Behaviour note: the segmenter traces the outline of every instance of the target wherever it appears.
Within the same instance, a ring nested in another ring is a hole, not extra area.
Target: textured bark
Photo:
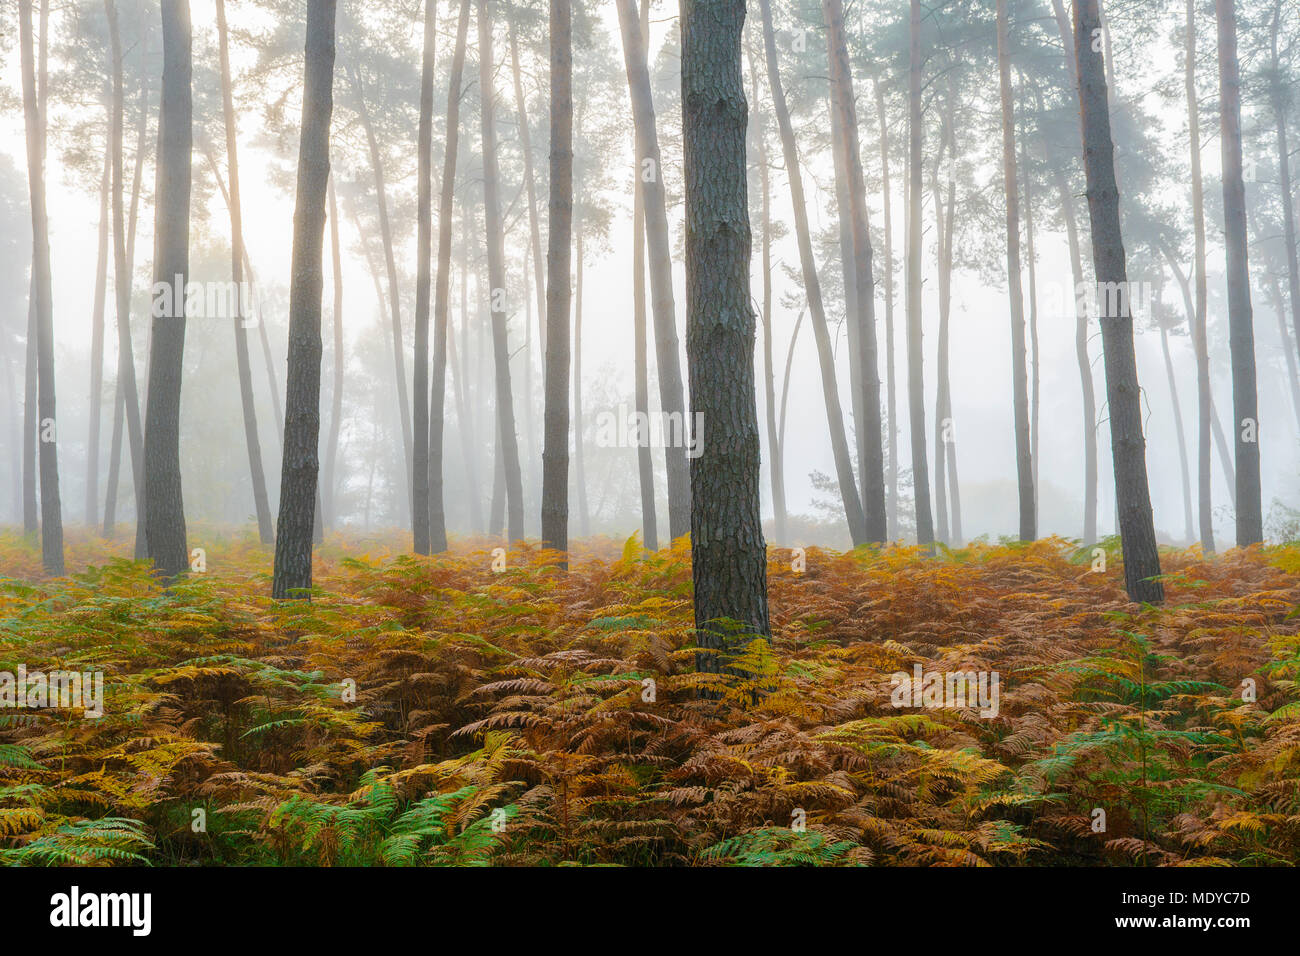
[[[741,38],[745,13],[744,0],[683,0],[681,9],[683,126],[686,212],[687,340],[691,409],[703,415],[702,454],[692,463],[692,555],[697,642],[701,648],[725,650],[752,637],[770,635],[766,580],[766,551],[760,515],[760,448],[754,386],[755,316],[750,303],[749,270],[751,248],[745,155],[746,113],[741,67]],[[696,669],[714,672],[723,662],[716,654],[699,653]],[[770,42],[770,10],[763,0],[765,27]],[[775,74],[775,59],[769,46],[770,67]]]
[[[321,345],[322,269],[326,195],[330,168],[329,143],[333,98],[332,82],[335,56],[336,0],[309,0],[307,10],[304,84],[290,289],[288,370],[281,488],[272,589],[273,598],[306,597],[312,583],[312,545],[313,513],[317,499]]]
[[[851,539],[855,546],[867,542],[867,524],[853,471],[835,373],[833,350],[813,254],[796,142],[781,81],[769,0],[762,0],[761,7],[769,87],[781,137],[793,208],[803,279],[818,351],[823,393],[839,488]]]
[[[923,134],[921,104],[920,0],[911,0],[909,24],[909,81],[908,104],[909,126],[909,187],[907,196],[908,214],[906,278],[907,339],[909,411],[917,539],[920,545],[929,549],[934,539],[926,450],[922,332],[922,269],[921,254],[922,156]]]
[[[887,538],[887,520],[885,511],[880,389],[875,321],[873,255],[869,232],[868,212],[860,155],[856,109],[841,0],[823,0],[823,15],[827,26],[833,113],[838,119],[851,227],[855,313],[849,320],[859,329],[856,335],[860,415],[856,422],[860,475],[867,541],[882,542]]]
[[[895,374],[894,325],[894,271],[892,247],[892,228],[888,125],[883,89],[877,79],[873,82],[880,133],[883,216],[883,242],[885,287],[886,373],[886,440],[885,493],[888,538],[892,541],[898,538],[898,513],[897,410]]]
[[[244,318],[246,305],[242,300],[243,266],[244,250],[235,122],[229,54],[229,42],[224,0],[216,0],[216,16],[218,32],[224,122],[226,135],[231,230],[232,280],[235,284],[237,309],[233,320],[243,419],[260,541],[264,544],[271,544],[274,532],[265,479],[253,392],[252,377]]]
[[[430,550],[437,554],[448,549],[444,495],[444,429],[452,227],[455,180],[459,138],[459,116],[471,0],[461,0],[456,42],[449,81],[446,117],[446,139],[439,205],[439,231],[437,257],[437,275],[434,302],[433,361],[431,376],[429,425],[429,452]],[[458,389],[458,419],[460,430],[464,436],[463,400]],[[471,498],[475,492],[471,484]]]
[[[1126,589],[1131,601],[1160,604],[1164,596],[1148,486],[1138,378],[1128,295],[1098,296],[1105,366],[1116,499],[1123,553]],[[1092,50],[1092,38],[1098,26],[1097,0],[1076,0],[1074,10],[1074,49],[1078,72],[1082,137],[1096,281],[1108,288],[1129,288],[1119,218],[1119,195],[1116,181],[1104,69],[1101,56]]]
[[[1247,219],[1242,162],[1240,86],[1237,47],[1235,0],[1215,0],[1218,35],[1221,152],[1225,223],[1226,276],[1228,295],[1229,331],[1233,384],[1233,429],[1235,440],[1236,518],[1236,542],[1239,548],[1263,541],[1260,469],[1259,422],[1252,310],[1249,278]],[[1247,433],[1248,428],[1254,432],[1252,441]]]
[[[154,281],[171,287],[173,295],[171,315],[155,306],[153,311],[144,435],[144,543],[147,557],[164,577],[171,580],[189,565],[181,479],[179,445],[180,412],[185,334],[185,287],[188,283],[192,146],[192,60],[189,0],[163,0],[161,7],[163,43],[163,82],[159,129],[156,196]]]
[[[26,148],[33,235],[33,273],[34,285],[37,395],[36,400],[37,415],[36,430],[41,433],[38,452],[40,487],[40,523],[43,566],[48,574],[59,577],[64,573],[63,532],[57,456],[57,424],[54,370],[52,286],[44,174],[44,141],[45,115],[37,85],[31,0],[19,0],[22,86],[26,137]],[[45,30],[42,26],[41,59],[44,76]],[[46,7],[42,6],[42,22],[46,16]]]
[[[479,0],[477,16],[478,23],[485,218],[493,351],[495,363],[495,390],[500,447],[505,481],[508,541],[522,540],[524,534],[522,476],[512,390],[507,326],[504,239],[499,196],[499,179],[494,112],[496,99],[493,84],[492,32],[487,0]]]
[[[550,0],[550,169],[546,309],[546,352],[542,508],[542,538],[544,546],[565,553],[562,562],[567,567],[568,533],[569,408],[568,387],[570,368],[569,330],[573,155],[572,148],[572,33],[570,0]]]
[[[997,42],[1001,113],[1003,178],[1006,212],[1006,250],[1010,311],[1013,379],[1013,399],[1019,510],[1019,538],[1024,541],[1036,540],[1037,530],[1028,377],[1026,368],[1025,314],[1021,276],[1019,193],[1017,174],[1014,105],[1010,71],[1009,27],[1006,0],[997,0]]]
[[[109,194],[111,186],[111,152],[106,149],[100,196],[100,208],[94,294],[92,309],[91,374],[88,410],[87,471],[84,512],[86,526],[93,527],[98,523],[98,504],[99,454],[102,415],[104,334],[109,215]]]
[[[782,544],[787,543],[787,510],[784,486],[783,446],[778,431],[775,392],[772,310],[773,297],[772,268],[771,190],[765,119],[760,105],[757,58],[749,51],[754,122],[753,131],[761,187],[762,267],[762,306],[761,317],[763,328],[765,410],[768,442],[768,455],[776,542]]]
[[[644,42],[640,32],[636,0],[616,0],[623,40],[626,70],[634,121],[638,175],[643,192],[649,260],[651,307],[655,332],[657,373],[662,411],[669,416],[678,415],[685,421],[685,408],[673,295],[671,254],[663,171]],[[691,518],[690,483],[687,448],[665,448],[670,538],[676,539],[689,530]]]
[[[429,328],[432,240],[432,141],[433,95],[436,41],[436,0],[425,0],[424,28],[417,142],[417,274],[414,331],[413,395],[414,401],[413,428],[413,548],[416,554],[431,554],[431,466],[429,386]]]

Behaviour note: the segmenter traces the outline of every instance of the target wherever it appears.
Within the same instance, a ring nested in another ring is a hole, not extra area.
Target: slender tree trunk
[[[1025,542],[1037,539],[1035,490],[1033,469],[1028,378],[1026,368],[1025,313],[1021,280],[1020,225],[1013,91],[1011,85],[1007,0],[997,0],[997,31],[1001,108],[1003,174],[1006,208],[1007,266],[1010,303],[1014,409],[1020,517],[1019,538]]]
[[[584,456],[585,433],[583,411],[582,381],[583,258],[583,224],[580,217],[576,227],[575,248],[576,268],[575,273],[573,349],[573,411],[574,433],[574,478],[576,489],[580,536],[586,539],[590,534],[590,522]]]
[[[218,32],[223,108],[226,136],[231,232],[232,279],[234,284],[237,308],[234,323],[237,361],[244,426],[260,541],[263,545],[272,543],[274,532],[264,473],[253,393],[243,298],[243,261],[244,251],[237,152],[237,142],[229,54],[229,42],[224,0],[216,0],[216,16]]]
[[[886,419],[887,423],[885,489],[888,537],[892,542],[899,536],[897,508],[898,492],[897,410],[896,401],[894,333],[894,270],[892,250],[892,229],[888,123],[883,90],[878,80],[873,80],[880,130],[880,148],[881,156],[884,248],[886,355]]]
[[[567,568],[568,533],[569,405],[570,344],[569,331],[573,153],[572,148],[572,36],[570,0],[549,0],[550,60],[550,184],[549,188],[546,321],[546,354],[542,510],[542,538],[544,546],[562,552],[561,564]]]
[[[841,148],[845,153],[842,165],[846,175],[852,238],[855,317],[850,318],[858,327],[857,341],[862,417],[856,423],[867,540],[881,543],[887,538],[887,521],[885,508],[879,372],[875,323],[873,253],[869,233],[868,213],[860,154],[856,108],[841,0],[823,0],[823,16],[827,25],[831,87],[837,93],[832,98],[832,107],[841,130]]]
[[[787,512],[784,484],[783,447],[778,433],[775,391],[772,310],[773,297],[772,266],[771,190],[765,119],[759,94],[757,60],[751,49],[748,56],[750,64],[757,166],[759,170],[761,187],[762,265],[762,307],[761,318],[763,327],[765,408],[768,443],[768,455],[774,517],[775,539],[782,544],[788,543]]]
[[[856,546],[868,541],[866,519],[856,485],[836,379],[833,351],[814,259],[796,143],[781,81],[769,0],[760,0],[769,86],[780,131],[791,194],[804,284],[818,350],[823,392],[840,493],[852,542]]]
[[[417,279],[415,308],[413,390],[414,394],[413,437],[413,547],[416,554],[431,554],[431,464],[429,386],[429,324],[432,241],[432,127],[436,38],[436,0],[425,0],[423,51],[417,143]]]
[[[444,429],[448,328],[448,305],[450,284],[452,225],[456,167],[458,151],[460,102],[463,96],[463,75],[470,9],[470,0],[461,0],[456,42],[449,83],[446,116],[447,128],[439,207],[439,227],[436,289],[434,301],[433,356],[429,423],[430,533],[430,550],[437,554],[447,550],[447,533],[444,494]],[[457,409],[458,425],[463,438],[468,437],[459,386],[457,390]],[[477,501],[477,491],[472,483],[468,489],[472,501]],[[469,446],[465,445],[468,463]]]
[[[313,513],[317,498],[321,345],[322,272],[326,195],[330,169],[329,141],[333,99],[336,0],[309,0],[307,10],[304,85],[291,275],[289,344],[284,451],[272,591],[273,598],[306,597],[312,584],[312,535]]]
[[[546,348],[546,331],[544,319],[545,305],[545,272],[540,232],[540,220],[537,205],[534,168],[531,141],[531,133],[527,112],[518,51],[517,31],[512,20],[509,31],[510,52],[521,149],[524,161],[525,183],[527,193],[529,226],[529,249],[531,254],[539,315],[539,338],[543,355]]]
[[[29,281],[28,317],[25,347],[23,433],[23,500],[24,534],[33,537],[39,529],[39,518],[37,486],[37,448],[38,444],[37,373],[38,342],[37,277],[35,259],[33,255]]]
[[[922,156],[923,134],[921,106],[920,0],[911,0],[909,31],[909,168],[906,295],[909,405],[917,542],[929,550],[934,540],[926,449],[922,336],[922,269],[921,254]]]
[[[1226,268],[1233,381],[1233,428],[1235,435],[1236,519],[1236,543],[1240,548],[1263,541],[1258,408],[1252,310],[1249,277],[1246,200],[1242,166],[1240,82],[1238,65],[1235,0],[1215,0],[1218,38],[1222,175],[1224,199]]]
[[[644,191],[641,184],[641,163],[634,163],[633,174],[634,209],[633,215],[633,316],[635,383],[635,408],[639,423],[649,423],[646,291],[646,275]],[[638,436],[638,482],[641,500],[643,540],[645,548],[650,551],[659,550],[653,462],[648,433],[641,432]],[[648,28],[649,0],[641,0],[638,43],[644,50],[649,44]]]
[[[509,361],[504,241],[499,198],[499,180],[494,113],[495,97],[493,86],[492,31],[487,0],[479,0],[477,17],[478,21],[485,216],[495,374],[497,415],[505,472],[508,536],[509,541],[521,540],[524,535],[522,476],[518,445]]]
[[[683,437],[687,418],[680,365],[672,282],[672,268],[665,188],[644,40],[641,35],[636,0],[616,0],[623,41],[626,71],[632,105],[640,183],[643,194],[649,259],[651,306],[655,331],[657,376],[659,381],[661,409],[671,421],[675,418],[683,423]],[[666,447],[666,453],[670,538],[676,539],[689,530],[691,518],[689,466],[686,447]]]
[[[1040,355],[1038,325],[1037,271],[1033,209],[1033,172],[1029,162],[1026,133],[1020,139],[1020,155],[1023,175],[1024,211],[1028,288],[1028,312],[1030,387],[1030,454],[1032,477],[1034,489],[1034,514],[1035,530],[1038,526],[1041,487],[1039,482],[1040,462]],[[1021,74],[1022,85],[1025,80]]]
[[[1078,72],[1082,134],[1094,264],[1098,288],[1121,289],[1121,295],[1098,295],[1103,342],[1116,495],[1127,593],[1134,602],[1161,603],[1164,597],[1148,484],[1132,320],[1129,310],[1128,281],[1119,218],[1119,194],[1116,186],[1106,84],[1101,56],[1093,51],[1092,38],[1098,28],[1097,0],[1076,0],[1074,11],[1074,48]]]
[[[324,474],[325,493],[322,497],[327,522],[334,527],[338,522],[338,494],[337,463],[342,411],[342,401],[345,364],[343,326],[343,288],[339,216],[335,187],[335,175],[329,178],[328,195],[329,208],[328,215],[331,237],[333,292],[333,338],[334,380],[331,394],[332,404],[330,428],[327,441]]]
[[[58,471],[52,309],[52,286],[44,175],[44,115],[37,86],[31,0],[19,0],[22,85],[26,133],[26,146],[32,221],[37,355],[37,428],[39,432],[40,519],[43,565],[48,574],[60,577],[64,572],[63,533]],[[44,75],[45,31],[42,27],[41,58]],[[43,4],[42,21],[47,14]]]
[[[98,500],[99,456],[103,395],[103,359],[109,213],[109,194],[111,186],[111,154],[106,148],[103,176],[101,182],[101,196],[92,321],[90,400],[88,404],[89,431],[87,445],[87,471],[84,514],[87,527],[92,529],[98,522]]]
[[[1160,330],[1162,350],[1174,417],[1184,498],[1185,540],[1191,543],[1195,538],[1192,510],[1191,488],[1185,437],[1175,375],[1168,342],[1168,331],[1162,324]]]
[[[395,385],[401,425],[405,465],[406,509],[413,509],[413,490],[411,480],[414,466],[412,440],[411,406],[408,396],[404,357],[404,339],[401,320],[400,295],[392,230],[389,215],[384,168],[377,137],[374,130],[360,73],[356,65],[349,63],[346,69],[366,138],[368,151],[374,175],[380,229],[387,273],[389,306],[391,311]]]
[[[938,336],[936,413],[935,452],[936,498],[940,540],[951,545],[958,545],[962,539],[959,484],[957,475],[955,422],[953,417],[952,392],[949,369],[950,347],[951,281],[953,268],[956,182],[951,172],[948,179],[946,205],[939,183],[938,170],[943,154],[942,146],[933,172],[932,187],[936,216],[936,240],[938,265],[940,322]],[[955,153],[956,144],[951,113],[951,94],[943,124],[943,132],[948,148]]]
[[[1296,355],[1293,350],[1294,346],[1285,321],[1285,307],[1277,276],[1270,273],[1268,287],[1278,325],[1279,338],[1287,365],[1287,379],[1297,420],[1297,434],[1300,435],[1300,373],[1297,369]]]
[[[1292,194],[1291,161],[1288,139],[1287,89],[1284,72],[1279,60],[1278,35],[1282,9],[1282,0],[1276,0],[1271,29],[1271,97],[1276,120],[1279,184],[1287,263],[1288,288],[1293,330],[1296,338],[1296,347],[1300,350],[1300,263],[1298,259],[1295,214]]]
[[[723,662],[708,650],[724,651],[752,636],[769,636],[765,546],[760,513],[760,448],[754,385],[755,316],[750,303],[749,271],[751,248],[745,158],[746,112],[741,65],[741,41],[745,11],[744,0],[682,0],[682,95],[686,210],[687,338],[691,409],[703,415],[705,434],[696,436],[703,454],[692,463],[692,552],[695,621],[698,645],[706,652],[697,654],[697,671],[716,671]],[[774,97],[778,88],[768,0],[762,3]],[[797,163],[789,164],[791,180],[798,179]]]

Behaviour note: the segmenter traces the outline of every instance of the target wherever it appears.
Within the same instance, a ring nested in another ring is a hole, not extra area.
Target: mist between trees
[[[62,572],[64,525],[127,538],[168,576],[189,567],[186,521],[251,529],[277,554],[277,594],[309,584],[311,543],[336,530],[399,529],[419,554],[486,536],[567,546],[570,537],[639,535],[650,549],[694,530],[696,547],[737,554],[764,544],[852,546],[893,541],[957,546],[976,538],[1068,536],[1088,545],[1122,532],[1130,595],[1156,601],[1157,543],[1216,549],[1295,537],[1300,529],[1300,296],[1294,186],[1300,10],[1282,0],[954,0],[933,4],[828,0],[688,3],[453,0],[443,3],[124,0],[4,2],[0,208],[6,422],[0,427],[1,519],[41,538],[46,569]],[[714,26],[684,33],[692,13]]]

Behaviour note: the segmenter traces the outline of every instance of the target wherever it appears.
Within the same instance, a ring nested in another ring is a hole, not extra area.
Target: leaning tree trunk
[[[755,316],[751,307],[749,273],[751,246],[745,160],[746,111],[741,68],[741,38],[745,13],[744,0],[682,0],[682,96],[686,217],[687,344],[691,408],[703,415],[705,434],[695,436],[703,452],[691,468],[692,502],[691,538],[697,642],[704,652],[697,654],[697,670],[716,671],[723,662],[708,650],[724,651],[750,637],[770,635],[766,579],[766,550],[760,514],[760,448],[754,385]],[[775,72],[768,0],[762,0],[771,69]],[[790,164],[790,177],[797,178],[797,166]]]
[[[459,135],[459,115],[471,0],[461,0],[456,42],[449,83],[446,117],[446,139],[439,205],[439,233],[437,259],[437,274],[434,303],[433,362],[431,377],[429,425],[429,453],[430,549],[434,554],[447,550],[447,535],[444,496],[444,428],[452,226],[454,194]],[[463,408],[458,403],[458,427],[464,432]],[[477,495],[477,489],[470,487],[470,495]]]
[[[803,279],[818,351],[823,392],[839,488],[851,539],[855,547],[867,541],[867,522],[857,490],[836,380],[833,351],[814,259],[796,143],[780,75],[769,0],[762,0],[761,7],[769,87],[780,132],[791,194]]]
[[[685,437],[687,421],[679,360],[672,282],[671,258],[665,187],[644,40],[641,34],[635,0],[616,0],[622,34],[627,77],[632,104],[640,182],[643,194],[649,257],[651,306],[655,331],[657,376],[659,381],[661,409],[670,419],[679,415]],[[669,511],[670,538],[676,539],[689,530],[691,518],[689,466],[685,446],[665,449]]]
[[[522,476],[513,403],[507,334],[505,256],[499,197],[499,180],[494,113],[495,95],[493,88],[492,29],[488,11],[488,0],[479,0],[477,16],[478,23],[485,217],[495,375],[497,418],[505,476],[508,541],[522,540],[524,532]]]
[[[1249,279],[1247,217],[1242,161],[1240,87],[1237,47],[1235,0],[1215,0],[1218,37],[1220,108],[1220,129],[1225,225],[1226,276],[1228,292],[1229,338],[1232,365],[1236,476],[1236,543],[1240,548],[1263,541],[1258,407],[1252,309]]]
[[[173,578],[189,566],[181,480],[179,438],[183,358],[186,326],[184,289],[188,280],[192,146],[192,60],[189,0],[164,0],[161,7],[163,42],[163,87],[159,128],[155,228],[155,290],[170,286],[173,300],[170,314],[155,303],[152,325],[144,440],[144,542],[147,557],[167,580]]]
[[[42,558],[45,570],[54,577],[64,574],[63,535],[57,452],[57,432],[52,313],[52,286],[44,175],[44,116],[38,101],[31,0],[19,0],[22,85],[26,134],[26,146],[33,233],[33,266],[37,353],[37,427],[39,434],[40,503]]]
[[[307,11],[304,84],[290,292],[288,369],[281,490],[272,589],[273,598],[307,597],[312,581],[313,512],[317,502],[321,345],[322,272],[326,196],[330,170],[329,141],[333,100],[332,81],[335,57],[336,0],[309,0]]]
[[[934,540],[926,450],[922,332],[922,264],[921,259],[922,147],[920,13],[920,0],[911,0],[909,34],[909,181],[906,280],[907,340],[910,427],[917,541],[928,550]]]
[[[432,118],[436,38],[436,0],[425,0],[424,30],[417,141],[417,275],[415,310],[413,386],[414,400],[413,429],[413,548],[416,554],[431,554],[429,358],[430,261],[432,252]]]
[[[569,332],[573,154],[572,149],[572,51],[571,0],[549,0],[550,60],[550,184],[549,188],[546,314],[546,362],[544,416],[543,481],[541,514],[543,546],[562,552],[561,563],[567,567],[568,533],[569,410],[568,385],[570,370]]]
[[[244,250],[235,122],[229,54],[229,45],[224,0],[216,0],[216,17],[218,32],[224,124],[226,132],[231,228],[232,280],[234,284],[237,307],[234,322],[237,361],[244,426],[260,541],[264,544],[271,544],[274,533],[264,473],[253,393],[252,377],[247,340],[247,327],[244,320],[243,283],[243,262]]]
[[[1037,539],[1036,515],[1025,335],[1025,312],[1021,282],[1020,225],[1013,94],[1011,84],[1007,0],[997,0],[997,39],[1002,131],[1002,159],[1006,215],[1006,255],[1010,303],[1015,435],[1019,498],[1019,537],[1023,542]]]
[[[1119,215],[1119,195],[1116,181],[1104,69],[1101,55],[1093,51],[1092,38],[1098,26],[1097,0],[1076,0],[1074,10],[1074,48],[1078,73],[1082,136],[1095,273],[1099,289],[1119,289],[1120,295],[1098,295],[1106,377],[1117,506],[1123,553],[1126,589],[1131,601],[1160,604],[1164,598],[1148,483],[1132,320],[1129,310],[1128,282]]]
[[[882,543],[887,535],[881,431],[881,410],[874,300],[873,253],[869,235],[868,214],[859,147],[858,124],[841,0],[823,0],[823,16],[826,23],[831,86],[835,93],[831,103],[841,131],[840,140],[851,224],[855,315],[849,318],[858,328],[857,338],[861,416],[856,423],[867,540]]]

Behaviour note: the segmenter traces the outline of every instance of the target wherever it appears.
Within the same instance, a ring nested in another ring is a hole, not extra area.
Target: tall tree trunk
[[[1297,434],[1300,434],[1300,372],[1297,368],[1297,362],[1293,343],[1285,321],[1285,305],[1276,274],[1269,274],[1268,287],[1278,326],[1279,338],[1287,366],[1287,379],[1297,420]]]
[[[444,494],[444,428],[452,226],[456,168],[458,151],[460,102],[463,95],[463,74],[471,0],[461,0],[456,43],[449,82],[446,116],[446,139],[439,205],[439,232],[437,258],[437,274],[434,303],[433,354],[429,419],[430,549],[433,553],[445,552],[448,546]],[[457,395],[458,426],[464,439],[467,434],[458,382]],[[477,490],[472,483],[468,490],[472,501],[477,502]]]
[[[782,544],[788,543],[787,516],[784,482],[783,447],[778,431],[775,392],[772,310],[773,297],[772,270],[771,186],[765,120],[759,95],[757,59],[751,50],[748,55],[750,65],[754,118],[754,136],[761,187],[762,249],[762,306],[761,319],[763,327],[765,408],[768,443],[768,455],[776,541]]]
[[[887,536],[881,432],[880,386],[875,322],[873,254],[869,233],[868,213],[860,154],[856,108],[841,0],[823,0],[823,15],[827,26],[833,110],[841,130],[842,165],[846,175],[852,238],[855,315],[849,318],[858,328],[857,337],[861,417],[856,423],[867,540],[882,543]]]
[[[272,590],[273,598],[306,597],[312,584],[312,538],[313,512],[317,500],[322,296],[325,204],[330,168],[329,138],[333,101],[332,81],[335,57],[336,0],[309,0],[307,10],[304,84],[291,274],[288,367],[284,451]]]
[[[63,532],[58,470],[52,310],[52,286],[44,175],[44,112],[40,104],[37,86],[31,0],[19,0],[22,82],[30,201],[33,226],[33,265],[37,352],[37,427],[39,431],[40,517],[43,566],[48,574],[59,577],[64,573]],[[41,60],[44,75],[45,31],[42,27]],[[43,3],[42,20],[47,16]]]
[[[539,317],[539,337],[541,349],[544,355],[546,346],[544,314],[545,310],[545,272],[540,233],[540,218],[538,214],[530,128],[527,112],[518,51],[517,32],[514,22],[510,20],[509,39],[514,90],[519,129],[520,145],[523,156],[529,220],[529,249],[532,259]]]
[[[574,300],[573,355],[573,411],[574,433],[574,472],[580,536],[585,538],[590,535],[590,516],[588,502],[584,455],[585,431],[584,427],[582,381],[583,258],[583,223],[579,217],[575,232],[575,256],[576,260]]]
[[[569,406],[570,343],[569,332],[573,154],[572,149],[572,53],[571,0],[549,0],[550,60],[550,129],[548,235],[546,312],[547,316],[542,508],[542,539],[544,546],[562,552],[562,564],[567,567],[568,534]]]
[[[394,359],[394,374],[402,434],[405,467],[406,509],[413,508],[411,476],[414,468],[412,443],[411,409],[405,374],[404,347],[400,308],[400,293],[392,230],[389,215],[384,167],[378,141],[365,97],[364,86],[357,65],[349,63],[346,68],[367,142],[368,152],[374,175],[379,222],[388,280],[388,291]]]
[[[495,372],[497,416],[505,471],[508,537],[511,542],[524,537],[522,475],[513,403],[507,328],[504,240],[499,197],[499,180],[494,113],[495,97],[493,86],[492,32],[487,0],[479,0],[478,20],[485,218]]]
[[[940,320],[938,336],[935,449],[936,500],[940,541],[953,545],[959,544],[962,539],[959,486],[957,474],[955,424],[953,413],[949,365],[950,347],[951,282],[953,269],[956,182],[952,173],[948,176],[946,205],[940,186],[938,173],[943,154],[942,142],[932,175],[932,189],[935,208]],[[951,112],[953,105],[951,90],[943,123],[944,141],[955,156],[956,143]]]
[[[1195,538],[1193,522],[1190,477],[1183,421],[1172,360],[1168,342],[1168,332],[1162,322],[1160,329],[1162,351],[1173,410],[1176,437],[1178,446],[1184,502],[1185,540],[1191,542]]]
[[[415,310],[413,386],[414,398],[413,431],[413,548],[416,554],[431,554],[431,466],[429,386],[429,324],[432,241],[432,125],[436,39],[436,0],[425,0],[424,30],[417,141],[417,276]]]
[[[697,654],[697,671],[716,671],[723,662],[707,650],[725,651],[752,636],[769,636],[765,546],[760,513],[760,448],[754,385],[755,316],[751,307],[749,273],[751,248],[745,155],[746,111],[741,66],[741,41],[745,11],[744,0],[682,0],[682,94],[686,213],[687,339],[691,408],[702,415],[708,434],[695,436],[703,453],[692,463],[692,553],[695,624],[702,653]],[[762,0],[774,97],[777,88],[769,2]],[[797,164],[788,166],[792,181],[798,178]]]
[[[153,311],[144,440],[144,538],[147,557],[164,577],[171,580],[189,565],[180,468],[179,431],[185,333],[185,287],[188,281],[192,147],[192,60],[189,0],[163,0],[161,10],[163,41],[163,88],[159,127],[156,198],[154,289],[170,287],[173,299],[170,311],[155,304]]]
[[[111,186],[111,153],[106,149],[100,196],[100,210],[92,321],[90,400],[88,404],[89,428],[87,446],[87,471],[84,514],[87,527],[92,528],[98,523],[98,499],[99,457],[103,395],[103,360],[109,214],[109,193]]]
[[[1015,431],[1020,515],[1019,536],[1024,542],[1037,539],[1036,511],[1025,338],[1025,313],[1021,280],[1020,225],[1013,90],[1011,86],[1007,0],[997,0],[997,38],[1001,109],[1003,174],[1006,210],[1006,240],[1008,283],[1010,303]]]
[[[633,215],[633,315],[635,382],[635,406],[638,422],[649,423],[646,291],[646,269],[645,196],[641,181],[641,164],[636,162],[633,169],[634,210]],[[640,433],[638,437],[638,481],[641,500],[643,540],[645,548],[650,551],[658,551],[657,517],[652,454],[648,434]],[[643,49],[649,45],[649,0],[641,0],[638,42]]]
[[[1107,92],[1101,55],[1093,51],[1093,38],[1099,26],[1097,0],[1074,0],[1074,48],[1078,72],[1082,136],[1095,272],[1098,288],[1122,290],[1120,295],[1098,295],[1098,303],[1102,332],[1115,485],[1127,593],[1134,602],[1160,603],[1164,598],[1147,475],[1132,320],[1129,310],[1128,281],[1119,218],[1119,194],[1116,186]]]
[[[885,263],[886,392],[886,419],[887,423],[885,489],[888,538],[892,541],[897,539],[899,533],[897,507],[898,491],[897,411],[895,375],[894,322],[894,270],[892,250],[892,228],[888,125],[883,89],[878,80],[873,80],[880,129],[883,217],[883,248]]]
[[[327,440],[323,475],[325,490],[322,501],[326,511],[326,520],[333,527],[338,523],[338,508],[337,463],[342,411],[342,399],[345,364],[343,326],[343,288],[339,216],[335,187],[335,175],[330,176],[328,190],[328,215],[331,237],[333,296],[332,318],[333,322],[334,381],[331,393],[332,405],[330,427]]]
[[[1244,181],[1242,167],[1240,81],[1238,64],[1235,0],[1215,0],[1218,40],[1222,177],[1224,200],[1226,269],[1233,382],[1233,429],[1235,436],[1236,518],[1236,542],[1239,548],[1263,541],[1258,408],[1251,294],[1249,284],[1248,243]]]
[[[906,298],[909,405],[917,542],[928,550],[934,540],[926,450],[922,337],[922,267],[921,256],[922,154],[923,136],[921,102],[920,0],[911,0],[909,28],[909,168],[907,254],[906,272],[907,286]]]
[[[247,326],[244,320],[245,306],[242,293],[244,280],[243,271],[244,250],[237,152],[237,142],[229,54],[229,42],[224,0],[216,0],[216,16],[218,32],[224,122],[226,134],[231,234],[232,279],[235,285],[237,306],[234,322],[237,361],[244,426],[260,541],[263,545],[272,543],[274,532],[264,473],[253,393],[252,378],[247,339]]]
[[[672,265],[662,162],[657,134],[644,39],[641,35],[636,0],[616,0],[624,48],[626,71],[633,112],[639,176],[643,193],[649,260],[651,303],[655,331],[657,376],[659,381],[661,409],[670,420],[677,418],[683,423],[682,436],[686,434],[686,414],[680,365],[672,282]],[[689,531],[691,518],[689,466],[686,447],[666,447],[666,453],[670,538],[675,539]]]
[[[1287,88],[1278,53],[1278,34],[1282,9],[1282,0],[1276,0],[1270,34],[1271,42],[1271,96],[1276,122],[1279,185],[1286,252],[1289,297],[1293,330],[1296,338],[1296,347],[1300,350],[1300,263],[1298,259],[1295,215],[1292,195],[1291,162],[1288,140]]]
[[[823,392],[839,488],[851,539],[855,547],[867,541],[867,522],[857,490],[846,434],[836,377],[833,351],[814,259],[796,143],[781,81],[769,0],[760,0],[769,86],[781,136],[794,214],[804,284],[818,350]]]
[[[1023,174],[1024,210],[1028,289],[1028,312],[1030,391],[1030,450],[1031,470],[1034,489],[1034,509],[1035,530],[1038,526],[1041,487],[1039,482],[1040,462],[1040,355],[1038,323],[1037,269],[1033,209],[1033,172],[1029,162],[1026,133],[1020,140],[1020,162]],[[1025,80],[1020,74],[1022,86]]]
[[[38,436],[37,381],[38,347],[37,274],[34,254],[29,279],[28,317],[25,346],[23,431],[23,515],[25,536],[34,536],[39,529],[39,512],[37,488],[37,456]]]

